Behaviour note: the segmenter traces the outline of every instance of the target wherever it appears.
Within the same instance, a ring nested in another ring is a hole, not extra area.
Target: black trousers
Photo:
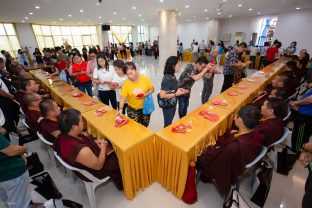
[[[16,130],[16,126],[19,120],[20,108],[20,107],[17,103],[10,99],[2,96],[0,96],[0,107],[2,111],[5,118],[5,122],[3,126],[7,131],[8,132],[15,132]]]
[[[234,80],[234,75],[227,74],[225,75],[224,76],[224,80],[221,92],[223,92],[229,88],[232,87]]]
[[[302,148],[305,143],[309,142],[309,138],[312,132],[312,115],[305,115],[298,112],[294,123],[294,126],[291,139],[292,145],[292,149],[297,152],[300,152]]]
[[[109,105],[109,101],[110,102],[112,106],[116,111],[117,107],[116,94],[115,90],[110,90],[106,91],[102,90],[99,90],[99,97],[101,101],[102,102],[106,105],[110,106]]]

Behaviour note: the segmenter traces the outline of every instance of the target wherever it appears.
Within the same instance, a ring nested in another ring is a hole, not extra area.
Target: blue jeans
[[[189,101],[190,97],[188,96],[179,96],[178,99],[178,104],[179,104],[178,108],[179,118],[180,118],[184,117],[187,113],[187,109],[189,105]]]
[[[0,182],[0,207],[15,208],[30,208],[30,201],[31,199],[29,185],[29,175],[27,169],[22,175],[16,178],[6,181]]]
[[[198,52],[193,52],[194,58],[194,60],[192,61],[196,62],[198,58]]]
[[[77,86],[79,90],[85,93],[86,93],[87,90],[88,95],[92,97],[93,96],[92,93],[92,83],[90,79],[88,82],[84,83],[79,83],[79,85]]]
[[[162,111],[163,109],[164,123],[164,127],[166,127],[171,124],[173,119],[175,115],[176,110],[176,106],[168,108],[163,108]]]

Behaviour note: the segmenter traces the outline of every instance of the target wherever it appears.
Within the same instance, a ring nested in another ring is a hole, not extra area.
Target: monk
[[[25,115],[25,120],[30,129],[35,133],[37,131],[39,124],[42,119],[41,112],[40,114],[39,104],[42,99],[40,95],[36,93],[26,93],[24,97],[24,102],[27,107],[27,109]]]
[[[259,121],[260,117],[260,112],[255,106],[247,105],[241,108],[235,118],[235,124],[239,130],[229,132],[218,138],[216,145],[207,148],[197,159],[197,169],[202,172],[201,178],[214,179],[222,194],[229,194],[232,184],[235,184],[239,176],[242,175],[245,170],[245,165],[256,158],[262,147],[263,138],[255,128]]]
[[[282,99],[271,97],[264,102],[264,103],[261,107],[261,112],[262,118],[256,128],[263,136],[264,140],[262,145],[267,147],[269,146],[281,138],[284,132],[283,117],[285,116],[286,112],[286,106]]]

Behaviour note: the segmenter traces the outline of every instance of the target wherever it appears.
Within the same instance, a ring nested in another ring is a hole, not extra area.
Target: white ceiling
[[[299,12],[304,9],[312,9],[312,0],[163,0],[162,4],[159,0],[103,0],[99,5],[98,0],[0,0],[0,22],[20,22],[46,24],[52,25],[55,24],[60,25],[64,24],[71,25],[111,24],[114,25],[118,24],[125,25],[155,25],[158,21],[158,11],[162,10],[175,9],[182,15],[178,16],[178,22],[195,21],[202,21],[208,18],[215,18],[244,17],[262,15],[270,15],[288,11],[295,11]],[[216,10],[221,2],[222,3],[220,16]],[[295,10],[298,6],[301,10]],[[39,5],[40,9],[34,7]],[[189,4],[189,8],[184,7]],[[243,6],[238,7],[239,3]],[[81,8],[85,11],[80,12]],[[33,15],[28,14],[32,11]],[[136,9],[132,9],[135,5]],[[252,11],[248,11],[251,7]],[[115,16],[113,12],[117,13]],[[68,15],[72,15],[70,18]]]

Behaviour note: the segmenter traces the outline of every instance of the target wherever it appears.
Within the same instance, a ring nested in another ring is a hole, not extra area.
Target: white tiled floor
[[[124,197],[123,192],[118,191],[111,181],[106,184],[96,189],[96,200],[98,208],[112,207],[115,208],[142,208],[146,207],[151,208],[181,208],[185,207],[204,208],[215,208],[222,207],[223,200],[214,185],[210,184],[204,184],[199,182],[197,186],[198,196],[198,202],[193,205],[184,204],[181,200],[177,199],[172,193],[163,188],[160,184],[156,182],[146,189],[138,192],[134,200],[129,201]],[[301,207],[301,202],[304,192],[304,184],[308,173],[298,161],[288,176],[281,175],[274,172],[270,192],[265,207],[270,208],[297,208]],[[85,207],[89,207],[89,203],[83,183],[78,178],[73,185],[71,178],[71,174],[64,175],[63,168],[55,168],[52,162],[48,160],[47,154],[39,140],[30,144],[28,144],[30,151],[36,151],[43,162],[46,170],[50,173],[59,189],[65,198],[81,203]],[[139,60],[134,60],[138,67],[142,72],[150,77],[155,87],[155,92],[159,91],[163,68],[158,68],[158,62],[152,57],[144,57]],[[197,108],[200,104],[200,93],[202,89],[202,81],[198,81],[193,87],[191,97],[189,111]],[[151,118],[150,128],[155,131],[161,129],[163,125],[163,119],[161,109],[158,108],[154,95],[156,109]],[[248,200],[251,198],[251,189],[249,186],[249,177],[242,181],[240,191],[251,207],[258,207]],[[223,80],[223,75],[216,75],[214,89],[212,97],[220,93]],[[186,63],[182,63],[181,68],[181,72],[184,68]]]

